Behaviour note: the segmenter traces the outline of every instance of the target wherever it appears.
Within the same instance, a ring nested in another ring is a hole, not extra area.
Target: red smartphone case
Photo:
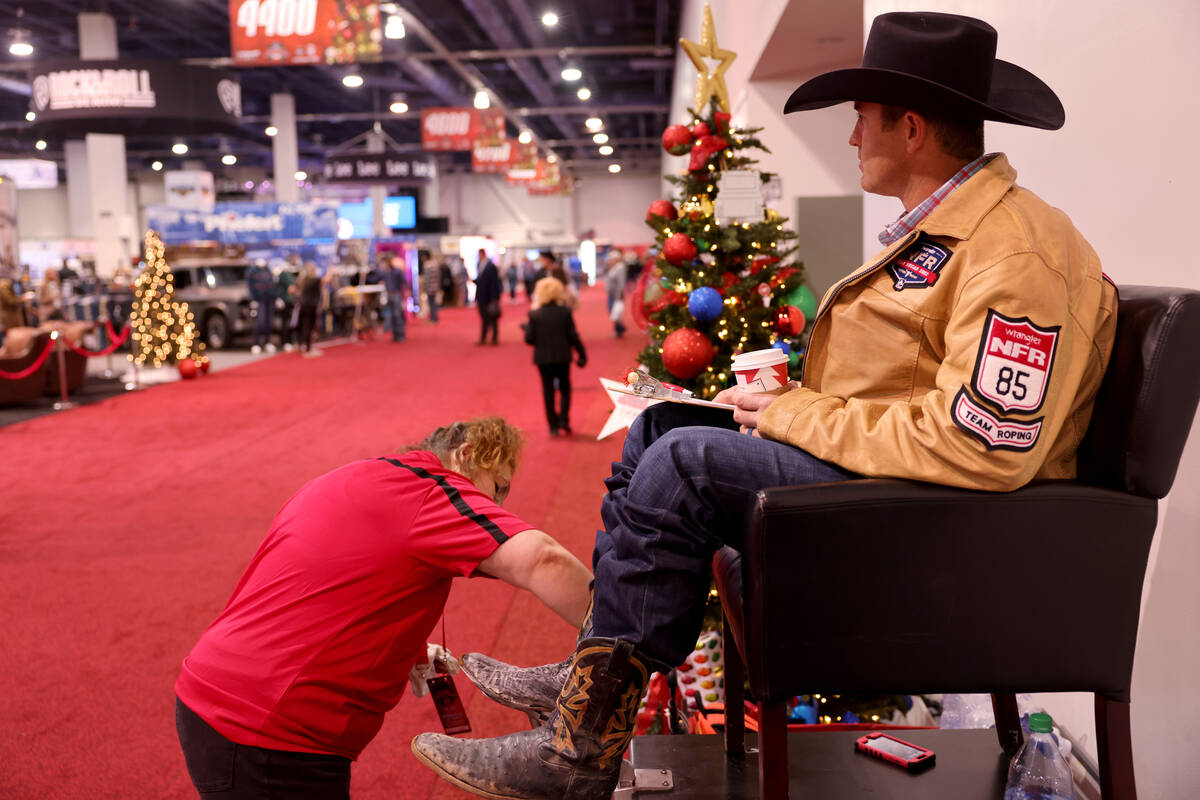
[[[923,769],[933,764],[935,759],[934,751],[884,733],[871,733],[856,739],[856,749],[871,756],[881,759],[913,771]],[[907,758],[880,750],[873,746],[873,742],[879,739],[889,739],[921,752],[918,756]]]

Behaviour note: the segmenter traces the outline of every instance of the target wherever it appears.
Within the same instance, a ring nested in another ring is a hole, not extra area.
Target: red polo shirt
[[[532,527],[497,505],[461,475],[443,467],[434,454],[422,451],[353,463],[310,481],[282,507],[226,607],[185,659],[175,689],[180,700],[232,742],[266,748],[356,757],[381,727],[384,714],[399,702],[412,664],[424,657],[426,641],[441,613],[454,577],[469,575],[508,538]]]

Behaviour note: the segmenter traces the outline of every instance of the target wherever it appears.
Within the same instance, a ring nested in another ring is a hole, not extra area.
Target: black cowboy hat
[[[861,68],[836,70],[812,78],[794,91],[785,105],[785,113],[826,107],[848,101],[872,102],[1053,130],[1063,127],[1065,112],[1057,96],[1043,81],[1021,67],[995,58],[997,33],[989,24],[971,17],[931,12],[895,12],[875,17],[864,51]]]

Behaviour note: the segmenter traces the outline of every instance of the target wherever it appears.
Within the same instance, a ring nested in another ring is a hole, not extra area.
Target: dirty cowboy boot
[[[637,710],[650,669],[630,643],[622,640],[587,638],[580,643],[574,655],[568,677],[548,722],[539,728],[490,739],[466,740],[428,732],[414,738],[411,748],[416,757],[449,782],[472,793],[495,800],[609,800],[617,783],[623,754],[633,734]]]
[[[526,668],[517,667],[479,653],[467,653],[460,658],[463,673],[489,698],[503,705],[523,711],[530,716],[531,722],[536,725],[543,723],[553,708],[569,672],[573,655],[558,663]],[[590,600],[577,640],[577,645],[592,632],[592,604]]]

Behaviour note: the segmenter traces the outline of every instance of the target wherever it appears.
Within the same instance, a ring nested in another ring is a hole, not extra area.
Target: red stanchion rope
[[[28,377],[36,372],[44,363],[48,357],[50,352],[54,345],[53,338],[47,344],[43,351],[33,364],[26,368],[18,372],[11,372],[0,371],[0,378],[11,380],[19,380]]]
[[[130,334],[131,328],[127,323],[123,328],[120,337],[114,332],[110,321],[106,320],[106,325],[108,334],[112,342],[109,346],[102,350],[96,351],[91,351],[77,346],[64,336],[64,341],[69,348],[78,354],[88,357],[92,357],[109,355],[124,344]]]

